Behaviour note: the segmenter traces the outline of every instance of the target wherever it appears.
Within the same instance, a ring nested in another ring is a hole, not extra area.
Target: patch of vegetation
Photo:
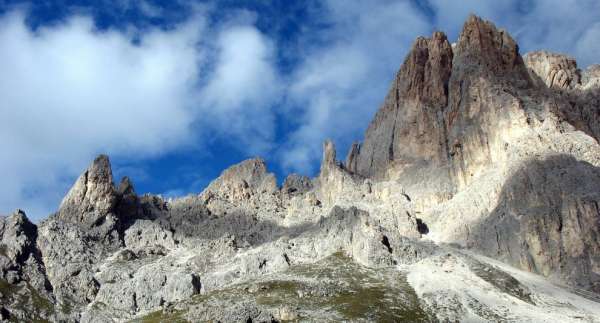
[[[289,271],[288,276],[306,278],[304,283],[302,279],[286,281],[270,281],[260,284],[256,298],[258,304],[274,307],[286,305],[298,308],[300,313],[307,313],[325,310],[332,312],[332,316],[344,320],[361,320],[385,322],[405,321],[416,322],[428,321],[428,316],[420,306],[417,296],[406,280],[403,274],[394,269],[386,269],[376,270],[363,267],[343,255],[338,253],[316,264],[298,266]],[[308,284],[311,280],[316,281],[316,285]]]
[[[32,286],[28,285],[28,287],[31,292],[31,300],[34,307],[35,308],[43,311],[46,313],[51,314],[49,313],[54,313],[54,304],[52,303],[47,299],[38,293]]]
[[[3,297],[2,296],[3,301],[5,299],[11,298],[16,292],[20,290],[21,287],[19,286],[8,283],[5,279],[0,279],[0,293],[2,293]]]
[[[0,300],[0,304],[5,304],[10,311],[16,310],[24,314],[26,321],[38,323],[49,322],[44,316],[49,316],[54,313],[54,307],[52,303],[41,295],[30,285],[17,285],[8,283],[6,280],[0,279],[0,292],[2,293],[2,297]],[[23,319],[12,316],[8,319],[12,322],[19,322]],[[31,310],[35,308],[35,312]]]
[[[164,310],[157,310],[159,311],[152,312],[141,318],[130,321],[133,323],[186,323],[189,322],[183,318],[184,311],[178,311],[168,312]]]
[[[340,253],[313,264],[295,266],[283,273],[273,275],[253,282],[243,283],[202,295],[197,295],[185,303],[188,307],[205,314],[219,307],[240,304],[258,308],[260,312],[278,313],[281,308],[291,308],[296,314],[294,321],[325,321],[412,322],[429,322],[430,318],[420,305],[417,295],[407,282],[405,275],[394,268],[377,270],[363,267]],[[133,322],[171,322],[184,321],[182,317],[192,314],[183,311],[172,313],[157,311]]]
[[[63,301],[60,306],[60,312],[66,314],[66,315],[70,315],[72,313],[73,307],[71,303],[72,302],[67,301]]]

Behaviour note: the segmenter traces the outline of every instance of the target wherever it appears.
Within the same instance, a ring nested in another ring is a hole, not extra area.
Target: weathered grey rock
[[[112,173],[108,156],[104,155],[100,155],[94,160],[92,164],[77,180],[71,189],[61,203],[57,217],[61,220],[84,225],[90,227],[100,224],[104,221],[106,216],[111,214],[114,210],[117,200],[116,193],[113,184]]]
[[[8,217],[0,217],[0,301],[2,305],[2,319],[16,321],[46,320],[53,317],[52,303],[54,299],[51,293],[52,287],[47,280],[45,268],[36,245],[37,227],[30,221],[22,210],[18,210]]]
[[[592,89],[596,89],[600,88],[600,64],[592,64],[594,65],[590,65],[586,70],[585,69],[582,75],[582,84],[583,88],[587,90]]]
[[[218,194],[222,194],[235,200],[246,199],[250,198],[251,193],[271,193],[277,191],[277,186],[275,176],[267,171],[264,159],[256,158],[244,161],[227,169],[214,181],[210,183],[205,192],[210,192]]]
[[[117,212],[117,208],[119,200],[119,196],[113,184],[112,173],[109,158],[105,155],[99,155],[90,166],[77,180],[63,200],[56,215],[56,219],[63,222],[75,224],[85,230],[88,236],[114,248],[118,247],[121,243],[119,235],[121,220]],[[130,189],[124,187],[124,193],[131,193]],[[129,182],[124,185],[130,186]]]
[[[285,194],[292,195],[296,195],[305,193],[309,191],[314,187],[310,178],[296,174],[289,174],[286,178],[282,186],[281,191]]]
[[[564,55],[552,53],[545,51],[537,51],[529,53],[524,56],[525,63],[537,77],[538,76],[545,85],[550,88],[567,89],[573,89],[581,83],[581,76],[575,59]]]
[[[488,266],[491,260],[475,260],[466,254],[479,253],[576,288],[600,292],[600,144],[600,69],[593,66],[581,73],[573,59],[541,51],[521,58],[517,44],[508,33],[477,17],[470,16],[454,46],[441,31],[415,41],[362,142],[353,144],[344,163],[338,162],[333,141],[324,142],[320,174],[314,179],[292,174],[286,178],[281,189],[261,158],[246,160],[227,169],[201,193],[171,200],[149,194],[138,196],[127,177],[115,189],[107,156],[99,156],[76,182],[56,213],[37,227],[18,214],[0,220],[0,274],[14,286],[34,286],[21,292],[34,298],[32,291],[46,289],[52,308],[42,312],[41,318],[90,322],[124,321],[147,314],[169,321],[185,318],[194,321],[264,321],[319,317],[328,320],[399,320],[408,318],[387,305],[397,316],[354,316],[346,310],[360,306],[345,292],[357,292],[346,281],[364,283],[365,297],[384,305],[383,294],[360,274],[366,271],[408,273],[410,305],[423,304],[427,307],[405,309],[419,320],[493,320],[566,321],[579,317],[593,322],[599,311],[573,294],[564,294],[572,306],[564,313],[551,313],[558,287],[530,283],[527,288],[512,276],[518,269],[503,271]],[[320,269],[317,277],[285,284],[272,290],[294,289],[282,299],[299,297],[303,303],[340,296],[340,304],[308,313],[305,306],[266,302],[272,295],[256,291],[261,282],[289,282],[318,262],[336,255],[348,257],[356,277],[326,277],[330,271]],[[1,293],[2,308],[20,320],[32,320],[25,309],[15,309],[16,294],[6,299]],[[472,295],[494,295],[477,301]],[[470,249],[457,251],[446,244]],[[535,305],[532,300],[550,300]]]
[[[600,274],[597,270],[600,266],[600,168],[578,161],[571,156],[558,155],[539,160],[534,160],[526,163],[505,182],[497,206],[483,222],[473,229],[467,243],[471,246],[493,257],[499,257],[509,263],[556,279],[569,282],[578,288],[600,292]]]
[[[40,225],[37,243],[41,252],[43,261],[46,267],[48,278],[53,288],[53,292],[60,304],[70,307],[86,304],[95,298],[99,285],[93,276],[94,264],[106,257],[106,252],[102,246],[87,236],[87,232],[78,226],[55,219],[48,219]]]
[[[29,221],[25,214],[22,210],[18,210],[8,217],[0,217],[0,278],[7,280],[13,284],[21,280],[23,267],[28,258],[36,256],[36,250],[35,242],[37,235],[37,227]]]
[[[197,275],[177,270],[172,270],[168,271],[164,268],[154,265],[147,265],[134,273],[132,278],[111,282],[105,282],[101,287],[95,300],[95,302],[107,305],[111,308],[133,314],[139,311],[146,311],[170,303],[187,299],[200,292],[200,281]]]
[[[447,103],[448,81],[452,67],[453,51],[444,33],[437,32],[429,39],[421,37],[416,40],[394,80],[384,102],[366,131],[364,143],[360,145],[360,151],[353,145],[350,156],[354,156],[347,161],[347,165],[351,171],[366,177],[385,178],[388,165],[396,161],[409,163],[420,160],[430,160],[438,162],[445,158],[444,133],[443,124],[440,118],[440,114]]]

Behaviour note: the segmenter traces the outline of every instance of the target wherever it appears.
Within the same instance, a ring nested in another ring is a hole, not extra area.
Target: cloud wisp
[[[429,34],[429,26],[426,17],[408,1],[380,1],[375,3],[362,1],[353,6],[348,6],[345,1],[333,0],[326,2],[324,23],[332,27],[322,34],[321,42],[329,45],[309,49],[292,76],[289,91],[289,98],[298,109],[291,114],[300,121],[299,127],[290,134],[284,148],[280,153],[281,163],[285,169],[310,174],[317,168],[321,155],[321,144],[325,138],[330,138],[339,144],[339,148],[349,147],[351,141],[359,139],[378,106],[382,102],[395,71],[399,66],[415,38],[420,35]],[[339,154],[343,157],[344,150],[340,150]]]
[[[270,61],[272,44],[252,25],[233,26],[220,30],[218,40],[210,37],[214,30],[208,28],[203,15],[199,14],[189,21],[169,30],[151,29],[136,37],[117,30],[96,30],[91,17],[75,16],[55,26],[30,30],[25,23],[25,14],[14,11],[0,19],[0,69],[4,72],[0,82],[0,94],[3,98],[0,122],[0,169],[6,170],[0,188],[0,203],[2,214],[23,206],[35,218],[42,218],[57,207],[57,203],[74,178],[98,152],[107,152],[113,156],[136,160],[156,156],[183,146],[201,144],[200,133],[216,133],[238,139],[245,144],[258,143],[262,141],[249,142],[247,138],[259,137],[263,142],[252,149],[261,150],[271,139],[272,121],[268,119],[271,100],[277,93],[276,73]],[[257,123],[258,117],[264,114],[266,119]],[[209,53],[208,48],[215,48],[214,53]]]
[[[434,14],[433,23],[437,29],[447,31],[451,38],[457,37],[464,21],[469,14],[474,13],[492,21],[498,26],[507,29],[517,40],[521,47],[523,53],[530,51],[543,49],[568,54],[576,58],[580,66],[584,68],[591,64],[599,63],[597,52],[600,48],[600,2],[595,0],[532,0],[524,1],[520,0],[498,1],[488,0],[464,1],[459,5],[454,2],[442,0],[428,0]]]

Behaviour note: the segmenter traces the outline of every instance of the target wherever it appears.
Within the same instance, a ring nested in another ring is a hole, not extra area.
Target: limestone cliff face
[[[529,53],[524,56],[526,65],[530,68],[534,75],[538,77],[541,82],[550,88],[563,89],[572,89],[580,84],[581,76],[576,63],[575,59],[564,55],[552,53],[545,51],[539,51],[535,52]]]
[[[439,167],[450,165],[457,182],[464,182],[494,157],[490,140],[494,140],[513,123],[525,120],[518,99],[507,88],[526,87],[529,81],[526,70],[515,42],[506,32],[497,29],[494,25],[472,15],[465,24],[454,50],[443,33],[437,31],[430,39],[422,38],[417,39],[396,77],[384,103],[369,126],[362,144],[353,145],[347,159],[348,169],[365,177],[386,178],[390,169],[421,162],[432,163]]]
[[[346,160],[346,168],[352,172],[375,181],[395,180],[413,197],[415,208],[424,214],[440,240],[450,242],[461,241],[472,248],[529,270],[570,282],[587,289],[598,289],[600,284],[597,260],[599,215],[594,212],[599,187],[595,167],[599,166],[600,93],[595,87],[597,66],[581,72],[572,58],[546,52],[534,52],[522,58],[517,44],[508,33],[477,17],[471,15],[466,22],[455,46],[450,47],[444,35],[436,32],[431,39],[418,39],[405,60],[382,106],[369,126],[362,144],[357,143],[352,146]],[[587,191],[586,198],[565,187],[571,180],[580,181]],[[567,159],[554,156],[570,156],[590,166],[587,173]],[[562,186],[552,175],[558,168],[567,174]],[[520,184],[519,175],[536,182],[529,185]]]
[[[438,163],[444,160],[446,155],[443,137],[444,131],[440,116],[447,103],[448,86],[453,56],[451,46],[444,34],[436,31],[431,38],[418,38],[413,45],[411,50],[400,70],[396,76],[382,106],[367,130],[364,143],[359,146],[354,146],[350,154],[347,166],[350,171],[367,177],[383,178],[388,165],[396,161],[408,163],[424,160],[430,160]]]
[[[600,179],[600,168],[566,155],[556,155],[530,161],[526,163],[505,182],[497,205],[483,221],[476,226],[468,243],[474,249],[485,250],[488,254],[500,257],[505,261],[528,270],[568,282],[579,288],[594,290],[600,289],[600,245],[598,241],[600,234],[600,187],[597,183]]]

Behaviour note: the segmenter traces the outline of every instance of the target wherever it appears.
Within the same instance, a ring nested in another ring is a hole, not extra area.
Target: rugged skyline
[[[541,50],[522,55],[518,44],[508,31],[472,14],[465,21],[456,42],[451,44],[446,34],[438,31],[414,40],[362,140],[353,144],[342,162],[332,140],[323,141],[318,175],[312,178],[290,173],[281,186],[262,158],[250,158],[227,168],[200,193],[170,200],[154,194],[138,194],[131,178],[115,176],[108,155],[98,155],[76,180],[54,214],[35,225],[21,209],[0,220],[0,318],[12,320],[40,320],[77,322],[158,321],[284,322],[289,321],[427,322],[452,321],[600,322],[600,64],[581,69],[569,56]]]

